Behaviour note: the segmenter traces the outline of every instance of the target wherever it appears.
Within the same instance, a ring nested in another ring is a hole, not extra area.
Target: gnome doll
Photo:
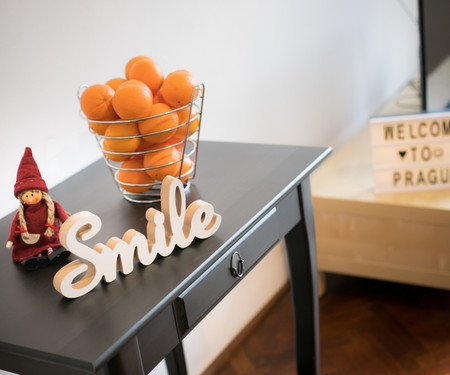
[[[60,204],[50,198],[46,184],[42,178],[38,167],[33,157],[31,149],[27,146],[18,169],[16,183],[14,187],[14,194],[20,202],[19,209],[13,220],[9,237],[6,245],[7,249],[12,247],[12,258],[14,262],[19,262],[28,270],[35,270],[46,266],[51,262],[57,259],[66,258],[71,254],[60,245],[59,237],[60,222],[64,222],[68,218],[66,213]]]

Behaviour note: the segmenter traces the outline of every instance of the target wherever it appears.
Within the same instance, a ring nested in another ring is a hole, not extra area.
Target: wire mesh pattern
[[[80,116],[90,124],[102,124],[106,126],[117,123],[128,123],[132,126],[138,122],[172,114],[184,110],[188,112],[187,120],[183,122],[180,121],[178,125],[165,130],[130,136],[107,136],[94,131],[91,125],[88,130],[93,134],[102,153],[105,163],[109,169],[116,185],[126,200],[136,203],[152,203],[160,201],[160,191],[162,180],[155,180],[150,183],[132,183],[120,180],[120,171],[129,171],[133,172],[144,171],[161,171],[160,175],[164,173],[164,168],[171,167],[171,175],[180,179],[183,183],[185,190],[189,190],[190,182],[196,175],[197,155],[203,108],[205,86],[202,82],[195,89],[190,103],[181,107],[154,116],[132,120],[98,121],[88,119],[80,110]],[[135,138],[143,139],[150,136],[158,136],[164,133],[171,133],[186,126],[183,137],[156,144],[148,148],[142,147],[133,152],[117,152],[105,149],[105,140],[125,140]],[[123,161],[139,158],[143,158],[148,154],[162,152],[174,149],[178,151],[177,158],[166,163],[150,165],[140,168],[131,168],[123,167]],[[89,85],[81,85],[78,90],[78,99]],[[121,159],[117,161],[111,159]]]

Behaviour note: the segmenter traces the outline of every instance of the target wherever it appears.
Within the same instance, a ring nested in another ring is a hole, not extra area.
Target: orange
[[[158,180],[162,181],[167,175],[170,175],[176,177],[178,176],[180,171],[181,157],[181,153],[173,147],[165,148],[170,145],[166,143],[156,144],[149,149],[153,151],[144,155],[143,163],[145,168],[155,167],[155,168],[146,170],[146,173],[154,180]]]
[[[180,180],[184,182],[186,181],[192,176],[193,170],[190,170],[193,168],[193,164],[192,160],[188,157],[186,156],[183,161],[182,170],[182,176]],[[181,154],[180,152],[180,156],[181,158]]]
[[[153,102],[153,96],[151,90],[142,82],[135,80],[129,80],[119,85],[112,100],[112,104],[114,109],[120,118],[128,120],[144,118],[150,115]]]
[[[150,57],[144,56],[137,56],[135,57],[134,57],[128,61],[125,67],[125,76],[128,80],[129,78],[129,72],[131,68],[131,67],[134,63],[143,59],[147,59]]]
[[[198,84],[198,82],[192,73],[185,70],[177,70],[179,71],[172,72],[168,74],[161,87],[161,94],[167,104],[174,108],[177,108],[186,105],[190,103],[195,89]],[[195,96],[197,98],[198,91]]]
[[[184,146],[185,137],[179,137],[175,135],[169,139],[165,142],[171,145],[173,145],[179,150],[183,148]]]
[[[137,152],[145,152],[149,150],[154,145],[151,143],[147,143],[142,136],[139,146],[136,151]],[[138,155],[143,157],[143,154],[140,155]]]
[[[120,84],[126,81],[126,79],[122,78],[113,78],[106,82],[106,85],[110,86],[113,90],[116,90]]]
[[[113,98],[115,95],[114,90],[109,86],[102,84],[95,84],[85,89],[80,98],[80,105],[81,109],[87,118],[92,120],[107,121],[116,120],[118,117],[113,107],[112,102]]]
[[[109,124],[110,123],[100,123],[88,122],[90,128],[96,133],[100,135],[105,135],[106,130]]]
[[[164,103],[164,100],[161,94],[161,93],[160,89],[153,97],[153,102],[154,104],[159,103]]]
[[[130,68],[129,73],[129,79],[135,79],[141,81],[147,85],[151,90],[153,94],[156,94],[159,90],[164,80],[164,75],[160,67],[152,58],[147,58],[136,61]]]
[[[157,132],[164,132],[162,133],[142,137],[148,143],[160,143],[165,141],[172,137],[175,133],[176,129],[168,130],[175,127],[178,125],[178,116],[176,112],[171,112],[171,108],[167,105],[163,103],[156,103],[158,104],[153,104],[150,116],[159,116],[157,117],[153,117],[149,119],[138,122],[140,134],[144,135]]]
[[[125,190],[132,193],[141,193],[149,189],[154,182],[148,175],[144,170],[137,170],[143,168],[143,158],[133,158],[123,162],[121,165],[121,168],[128,169],[133,169],[132,171],[124,170],[119,170],[117,174],[117,178],[119,181],[121,187]],[[130,186],[125,184],[141,184],[147,186]]]
[[[182,126],[176,129],[175,136],[185,138],[186,134],[186,130],[190,109],[192,107],[188,107],[178,110],[177,112],[179,119],[179,124],[187,124],[184,126]],[[192,108],[189,125],[188,136],[192,135],[198,128],[200,121],[200,117],[197,110],[193,106]]]
[[[134,137],[132,138],[119,138],[115,139],[105,138],[103,142],[103,147],[104,151],[123,153],[134,153],[140,145],[141,139],[137,137],[139,134],[137,123],[111,123],[106,130],[105,137]],[[105,152],[105,155],[110,159],[114,161],[123,161],[128,159],[131,155],[118,155]]]

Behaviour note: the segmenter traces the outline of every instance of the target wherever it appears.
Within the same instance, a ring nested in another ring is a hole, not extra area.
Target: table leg
[[[139,344],[136,337],[132,338],[121,350],[108,364],[108,375],[145,375],[139,348]]]
[[[187,375],[187,372],[183,347],[181,341],[169,354],[166,358],[166,363],[169,375]]]
[[[294,310],[297,360],[298,374],[320,374],[319,328],[316,255],[314,223],[312,202],[309,178],[302,182],[298,189],[300,205],[301,221],[285,236],[291,279],[291,287]]]
[[[326,291],[326,276],[325,272],[322,272],[318,271],[318,294],[319,298],[323,297]]]

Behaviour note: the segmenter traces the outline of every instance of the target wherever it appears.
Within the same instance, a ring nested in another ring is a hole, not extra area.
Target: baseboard
[[[288,280],[273,297],[239,333],[233,340],[220,354],[203,373],[202,375],[215,375],[221,367],[228,361],[232,354],[265,318],[284,295],[289,292],[290,288],[289,282]]]

